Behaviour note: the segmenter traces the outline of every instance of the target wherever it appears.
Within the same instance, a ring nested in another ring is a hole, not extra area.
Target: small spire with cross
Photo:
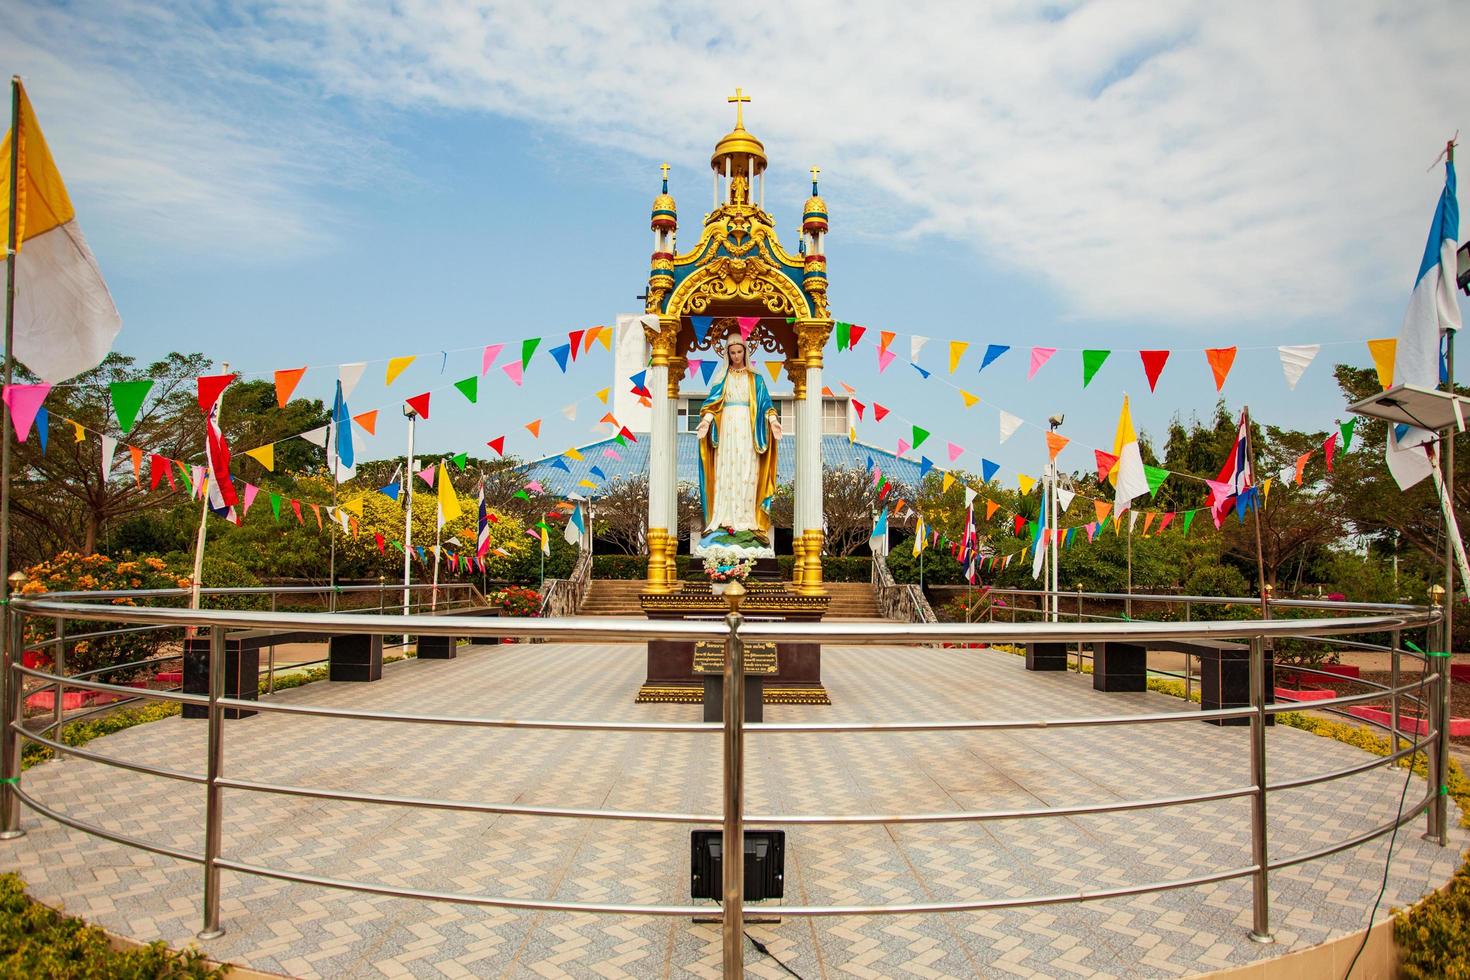
[[[743,104],[751,102],[751,97],[742,94],[742,88],[737,87],[735,95],[727,98],[727,102],[735,104],[737,109],[737,119],[735,129],[743,129]]]
[[[660,167],[662,175],[662,189],[664,193],[668,193],[668,178],[670,166],[666,161]]]
[[[813,166],[810,170],[812,181],[812,194],[815,196],[818,192],[818,176],[820,172],[820,168]]]

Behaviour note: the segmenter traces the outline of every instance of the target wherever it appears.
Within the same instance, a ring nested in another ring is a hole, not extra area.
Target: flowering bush
[[[106,555],[65,552],[26,570],[28,579],[21,593],[30,596],[52,592],[132,590],[188,588],[191,578],[176,573],[161,558],[149,557],[116,561]],[[77,641],[67,646],[67,673],[72,674],[157,656],[174,631],[154,630]],[[25,620],[24,640],[27,645],[55,638],[55,621],[51,617],[30,617]],[[120,624],[69,620],[66,625],[68,635],[118,629]],[[98,679],[115,684],[147,671],[145,667],[125,668],[102,676]],[[167,600],[153,602],[126,597],[111,599],[113,605],[174,604]],[[51,647],[33,660],[48,667],[51,662]]]
[[[504,615],[519,617],[533,617],[538,614],[543,597],[536,590],[523,587],[509,586],[502,591],[490,593],[487,598],[492,605],[498,605]]]
[[[736,580],[743,581],[754,567],[755,559],[743,557],[741,553],[729,548],[714,547],[705,552],[703,566],[704,571],[712,583],[724,583]]]

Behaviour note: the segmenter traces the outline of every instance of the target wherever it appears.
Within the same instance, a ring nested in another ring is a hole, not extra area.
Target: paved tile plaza
[[[1272,875],[1276,947],[1251,944],[1248,880],[1078,905],[938,916],[796,919],[749,930],[803,977],[1176,976],[1245,963],[1362,928],[1380,881],[1384,841]],[[863,813],[1044,806],[1143,798],[1245,784],[1248,778],[1247,732],[1195,723],[967,734],[753,734],[748,743],[748,808],[754,812]],[[202,945],[212,956],[297,976],[717,977],[720,969],[719,928],[678,919],[538,913],[408,901],[224,873],[223,938]],[[469,893],[586,901],[688,904],[688,826],[463,814],[226,791],[226,856],[334,877]],[[587,807],[719,811],[719,736],[481,730],[263,715],[227,724],[227,774],[240,778],[429,797]],[[1176,878],[1249,863],[1248,805],[1243,801],[1059,820],[789,829],[786,900],[792,904],[904,903],[1032,894]],[[644,669],[641,647],[560,644],[472,648],[457,660],[391,665],[377,684],[317,684],[279,694],[279,699],[355,708],[523,718],[698,720],[699,706],[632,703]],[[1154,694],[1096,694],[1085,676],[1025,673],[1020,659],[997,652],[897,648],[827,649],[823,669],[833,706],[768,706],[767,721],[1069,717],[1174,710],[1181,702]],[[0,847],[35,895],[137,939],[189,943],[199,926],[201,869],[75,833],[25,811],[28,836]],[[72,759],[28,771],[24,786],[40,800],[84,820],[186,849],[202,849],[203,789]],[[1379,770],[1346,781],[1272,795],[1272,856],[1306,851],[1388,820],[1396,808],[1403,775]],[[93,742],[99,752],[202,773],[205,723],[172,718]],[[1382,915],[1448,879],[1467,840],[1460,830],[1445,850],[1419,840],[1419,822],[1400,837]],[[1272,778],[1289,778],[1361,761],[1358,750],[1283,726],[1268,735]],[[787,975],[746,945],[749,976]]]

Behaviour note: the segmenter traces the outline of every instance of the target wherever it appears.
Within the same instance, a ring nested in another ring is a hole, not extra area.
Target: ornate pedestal
[[[649,641],[646,679],[635,698],[639,702],[667,702],[700,703],[704,701],[704,674],[695,672],[695,641]],[[764,678],[763,703],[831,704],[830,699],[821,682],[820,643],[779,643],[776,650],[777,672]],[[831,597],[823,595],[801,595],[788,591],[785,584],[746,580],[747,593],[741,611],[747,620],[818,621],[824,617]],[[686,583],[680,592],[642,594],[641,606],[649,619],[724,619],[727,609],[722,599],[710,592],[707,583]]]

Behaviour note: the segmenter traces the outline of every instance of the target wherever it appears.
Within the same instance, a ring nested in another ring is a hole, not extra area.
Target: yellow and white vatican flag
[[[15,253],[14,356],[42,379],[54,384],[96,367],[110,350],[122,323],[95,259],[76,220],[74,209],[19,78],[12,79],[17,111],[0,150],[0,220],[8,228],[14,205],[15,241],[7,243]],[[18,176],[11,187],[12,168]]]

